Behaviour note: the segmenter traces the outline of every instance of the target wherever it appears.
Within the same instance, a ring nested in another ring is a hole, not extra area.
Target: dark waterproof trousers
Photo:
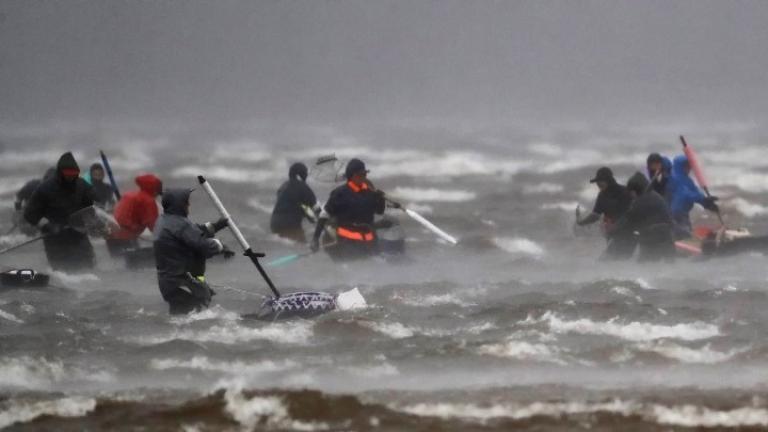
[[[674,260],[676,253],[672,231],[672,226],[665,223],[661,223],[647,227],[641,231],[638,242],[639,246],[639,253],[638,260],[646,262],[659,261],[670,261]]]
[[[50,265],[54,270],[67,271],[76,271],[89,270],[94,267],[94,253],[93,248],[87,235],[71,229],[64,229],[60,233],[48,236],[43,239],[44,247],[47,258]]]
[[[306,244],[307,242],[305,232],[301,226],[297,227],[291,228],[272,228],[272,232],[277,235],[283,238],[289,239],[301,244]]]
[[[636,236],[629,234],[623,234],[621,235],[616,235],[610,238],[607,246],[601,258],[603,260],[625,260],[633,257],[637,244],[637,240]]]
[[[351,240],[340,237],[338,237],[336,243],[325,246],[324,250],[328,253],[332,260],[337,261],[349,261],[367,258],[375,254],[377,250],[376,245],[377,241],[361,241]]]
[[[161,294],[163,298],[169,305],[169,315],[184,315],[196,311],[201,311],[209,306],[213,292],[207,285],[207,284],[183,278],[177,279],[159,279],[158,281]]]

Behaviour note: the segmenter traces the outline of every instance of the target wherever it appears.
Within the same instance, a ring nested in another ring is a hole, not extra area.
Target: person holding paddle
[[[277,193],[277,200],[273,210],[270,222],[271,231],[281,237],[293,240],[306,245],[306,238],[302,224],[303,220],[310,217],[305,209],[313,209],[317,203],[316,196],[306,182],[308,170],[305,164],[298,162],[290,166],[289,173],[289,179],[281,185]]]
[[[80,270],[89,269],[94,266],[94,251],[87,234],[77,231],[69,226],[69,219],[72,214],[93,204],[92,188],[79,176],[80,168],[71,152],[66,152],[59,158],[55,176],[42,182],[33,193],[24,211],[24,219],[35,227],[44,217],[48,222],[41,227],[46,255],[52,268],[56,270]]]
[[[719,198],[712,196],[707,196],[696,186],[690,177],[691,167],[688,156],[684,155],[679,155],[673,159],[672,173],[667,188],[668,198],[670,202],[670,210],[674,223],[674,231],[676,239],[683,239],[691,237],[692,233],[692,224],[690,218],[690,212],[695,204],[699,204],[704,208],[713,212],[719,212],[719,208],[716,202]]]
[[[352,259],[367,257],[374,253],[376,249],[376,233],[373,225],[375,215],[384,213],[386,206],[385,194],[381,191],[375,189],[367,177],[368,172],[364,162],[359,159],[353,158],[348,163],[345,170],[346,183],[333,190],[320,215],[310,247],[312,251],[318,251],[320,238],[330,217],[335,218],[337,242],[333,249],[333,258]]]

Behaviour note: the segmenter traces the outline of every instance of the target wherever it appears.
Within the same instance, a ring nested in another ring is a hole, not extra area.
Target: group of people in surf
[[[696,185],[691,177],[691,163],[686,155],[676,156],[673,161],[657,153],[648,155],[645,173],[637,172],[628,180],[626,186],[619,184],[610,168],[602,166],[590,181],[598,186],[599,192],[592,211],[583,218],[578,207],[576,211],[576,225],[581,226],[588,225],[601,221],[608,244],[602,258],[619,260],[632,258],[638,248],[638,259],[644,261],[672,260],[676,255],[675,241],[690,238],[693,233],[690,213],[696,203],[711,212],[719,213],[718,198],[705,193]]]
[[[229,224],[226,218],[202,224],[189,221],[191,189],[164,189],[161,179],[153,174],[141,174],[134,179],[138,189],[119,196],[113,187],[104,182],[104,166],[95,163],[86,176],[80,177],[80,168],[70,151],[61,156],[55,168],[48,171],[43,179],[30,181],[18,192],[15,205],[17,224],[24,224],[28,233],[39,230],[49,264],[54,270],[81,271],[93,268],[95,264],[94,251],[87,232],[71,221],[74,216],[95,206],[112,211],[114,227],[106,235],[107,248],[114,257],[139,250],[150,250],[157,273],[159,289],[172,314],[184,314],[208,306],[215,291],[205,281],[206,260],[218,254],[230,259],[235,254],[214,235]],[[333,190],[324,206],[320,206],[313,191],[307,184],[308,169],[303,163],[296,163],[290,167],[289,178],[278,190],[277,199],[271,219],[271,229],[277,235],[306,244],[302,221],[309,218],[316,225],[310,244],[311,252],[318,252],[323,234],[334,239],[323,246],[337,257],[350,259],[368,256],[375,252],[376,238],[375,215],[384,213],[387,201],[383,192],[376,189],[367,178],[368,171],[363,161],[354,158],[345,166],[345,183]],[[152,247],[141,247],[140,240],[151,241]],[[161,196],[162,215],[158,210],[156,199]],[[144,237],[146,231],[153,233],[151,238]]]

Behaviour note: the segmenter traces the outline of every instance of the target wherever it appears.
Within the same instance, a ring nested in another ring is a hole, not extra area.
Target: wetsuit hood
[[[293,179],[297,178],[305,182],[308,175],[308,170],[305,164],[298,162],[293,164],[292,164],[289,170],[289,179]]]
[[[154,197],[155,196],[162,194],[162,181],[158,177],[153,174],[144,174],[136,177],[135,182],[143,192],[147,193]]]
[[[166,214],[175,215],[186,217],[188,216],[188,208],[187,206],[192,189],[169,189],[163,192],[162,205],[163,209]]]

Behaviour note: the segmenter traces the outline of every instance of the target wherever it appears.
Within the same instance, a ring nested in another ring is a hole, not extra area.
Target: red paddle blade
[[[680,138],[683,148],[684,153],[688,159],[689,164],[700,187],[704,189],[708,189],[708,183],[698,162],[697,156],[692,147],[687,144],[683,136],[680,136]]]

